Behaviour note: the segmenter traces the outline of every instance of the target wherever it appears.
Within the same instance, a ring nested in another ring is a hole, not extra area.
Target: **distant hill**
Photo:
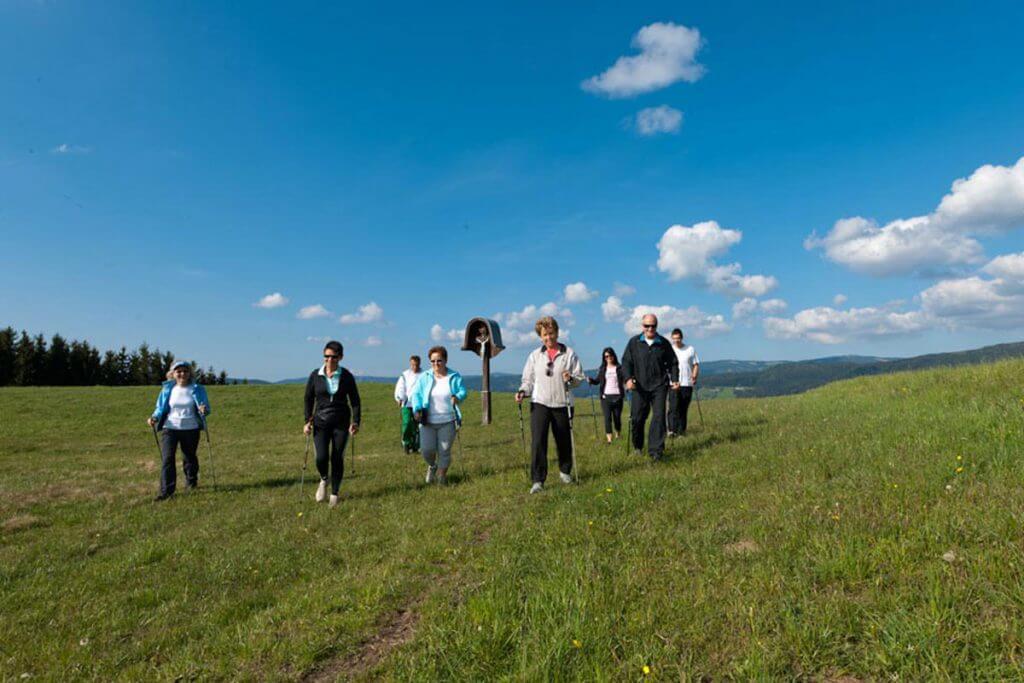
[[[932,354],[900,359],[857,356],[839,356],[804,361],[775,363],[759,371],[712,373],[703,373],[701,383],[704,387],[720,389],[731,388],[733,395],[747,397],[763,397],[799,393],[831,382],[860,376],[883,374],[942,366],[954,366],[989,362],[1009,358],[1024,357],[1024,343],[1010,343],[959,352]]]

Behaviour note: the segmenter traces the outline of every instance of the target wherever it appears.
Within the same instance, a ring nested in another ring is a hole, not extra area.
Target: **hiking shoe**
[[[540,482],[534,482],[529,492],[531,494],[535,494],[539,493],[543,491],[543,484]]]
[[[428,466],[426,473],[425,482],[428,484],[434,483],[436,476],[437,466]]]
[[[160,493],[154,498],[154,502],[161,502],[170,499],[173,495],[173,493]]]
[[[436,480],[439,485],[447,485],[448,481],[447,478],[447,474],[445,473],[446,474],[436,476]]]
[[[571,475],[563,472],[559,472],[560,481],[564,484],[571,484],[573,480]]]
[[[339,501],[339,496],[336,494],[331,494],[329,500],[329,508],[333,508],[337,506]]]
[[[327,481],[322,479],[321,478],[315,497],[316,502],[323,502],[327,497]]]

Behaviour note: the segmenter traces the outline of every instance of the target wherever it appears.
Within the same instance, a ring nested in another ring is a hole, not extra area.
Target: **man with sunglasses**
[[[660,461],[663,455],[666,435],[666,400],[669,389],[676,390],[679,385],[679,368],[678,359],[669,341],[657,332],[658,319],[654,314],[648,314],[642,317],[642,333],[631,338],[628,342],[622,357],[622,362],[627,390],[634,391],[630,420],[634,453],[642,453],[644,441],[643,428],[649,413],[653,413],[648,434],[648,452],[653,461]]]

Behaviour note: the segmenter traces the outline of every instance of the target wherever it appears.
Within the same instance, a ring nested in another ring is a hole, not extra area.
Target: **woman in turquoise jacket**
[[[467,393],[460,374],[447,368],[447,350],[442,346],[435,346],[429,350],[430,369],[422,374],[413,388],[410,398],[411,407],[419,425],[421,454],[427,464],[426,483],[447,484],[447,474],[451,461],[451,449],[462,420],[459,403],[465,400]]]
[[[181,360],[173,364],[168,374],[169,380],[163,383],[154,412],[146,422],[155,430],[164,430],[161,448],[162,462],[160,491],[155,500],[160,501],[166,500],[174,494],[176,486],[176,449],[181,445],[183,466],[187,489],[195,489],[198,485],[199,461],[197,455],[201,431],[210,412],[210,406],[205,388],[193,380],[191,365]]]

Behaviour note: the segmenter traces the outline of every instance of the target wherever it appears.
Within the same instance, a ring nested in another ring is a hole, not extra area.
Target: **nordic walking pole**
[[[699,394],[699,386],[694,385],[694,393],[696,398],[696,402],[700,419],[702,430],[704,427],[704,422],[700,403]]]
[[[356,473],[355,467],[356,455],[356,434],[350,434],[351,438],[352,445],[351,460],[351,476],[355,477]]]
[[[525,437],[525,432],[523,416],[522,402],[520,400],[517,404],[519,415],[519,423],[521,436],[521,440],[524,459],[526,461],[528,477],[530,476],[530,462]]]
[[[300,501],[304,495],[304,480],[308,462],[311,434],[305,434],[305,448],[300,480]]]
[[[568,401],[568,418],[570,433],[571,452],[573,473],[577,484],[579,483],[579,477],[576,456],[573,420],[573,405],[570,387],[566,383],[566,390]]]
[[[599,439],[598,433],[598,429],[596,417],[596,407],[593,393],[591,390],[590,395],[590,399],[592,407],[592,417],[594,429],[594,435],[595,441]]]
[[[627,438],[624,444],[624,454],[628,456],[631,445],[631,430],[633,418],[633,410],[631,396],[631,391],[627,389],[626,396],[626,400],[629,405],[630,410],[629,417],[627,424]]]
[[[211,477],[213,481],[213,486],[215,490],[217,487],[212,446],[206,418],[203,416],[202,425],[203,423],[203,430],[206,436],[206,440],[208,447],[208,457],[210,464]]]
[[[162,450],[159,439],[156,426],[155,424],[151,426],[153,435],[156,442],[157,447],[162,459]]]

